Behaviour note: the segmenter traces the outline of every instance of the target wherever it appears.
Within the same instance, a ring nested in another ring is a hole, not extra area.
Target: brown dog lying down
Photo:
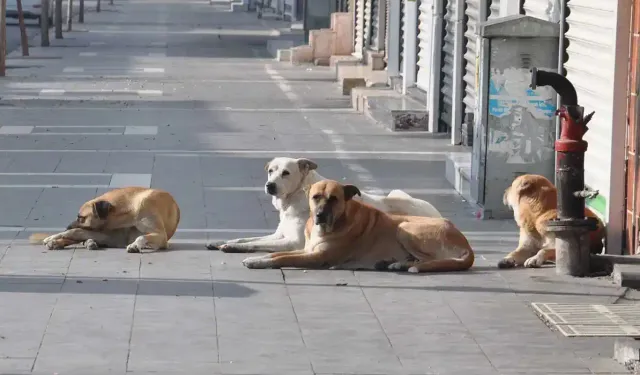
[[[552,232],[547,232],[547,221],[557,218],[557,189],[546,177],[540,175],[526,174],[516,178],[510,187],[506,189],[503,198],[503,203],[511,207],[514,212],[514,218],[520,229],[519,243],[517,248],[497,263],[499,268],[526,267],[540,267],[546,262],[555,260],[555,239]],[[604,229],[603,223],[598,219],[598,229],[590,233],[590,252],[594,254],[600,253],[603,247]],[[591,210],[585,207],[585,217],[598,217]]]
[[[389,215],[364,203],[350,199],[361,192],[354,185],[343,185],[331,180],[323,180],[312,185],[309,194],[310,215],[305,228],[305,243],[304,250],[278,252],[245,259],[242,263],[249,268],[277,268],[284,267],[350,269],[365,269],[407,271],[412,273],[467,270],[474,264],[474,254],[465,236],[448,219],[397,215]]]
[[[167,248],[168,240],[175,234],[180,218],[180,210],[174,199],[168,192],[160,190],[140,187],[127,187],[110,191],[83,204],[80,209],[76,219],[68,226],[66,231],[55,235],[41,234],[33,234],[30,238],[31,243],[42,243],[50,250],[63,248],[67,246],[84,242],[87,249],[95,249],[99,247],[126,248],[129,253],[139,253],[142,249],[149,248],[156,250]]]

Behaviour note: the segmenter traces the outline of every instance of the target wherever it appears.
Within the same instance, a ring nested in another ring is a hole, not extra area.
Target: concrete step
[[[406,96],[394,96],[365,96],[365,104],[364,109],[366,114],[375,121],[379,123],[388,130],[396,132],[399,131],[428,131],[428,114],[425,106]],[[387,87],[386,91],[395,92]]]
[[[635,289],[640,289],[640,264],[615,264],[612,275],[614,280],[615,284],[622,287],[627,287]],[[640,261],[640,257],[636,256],[629,256],[629,258],[638,258]]]
[[[447,180],[461,196],[471,203],[475,202],[473,201],[471,194],[471,150],[472,149],[460,146],[462,150],[460,151],[468,150],[468,153],[463,153],[451,154],[447,156],[445,171]]]

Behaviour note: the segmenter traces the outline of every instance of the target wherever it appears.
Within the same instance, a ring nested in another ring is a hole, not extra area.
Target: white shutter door
[[[600,191],[600,195],[608,200],[610,189],[612,119],[614,82],[616,10],[617,1],[609,0],[572,0],[567,3],[570,12],[566,20],[569,26],[565,36],[570,41],[567,49],[568,59],[565,65],[567,76],[577,90],[578,104],[584,107],[587,114],[595,110],[595,115],[589,125],[589,129],[584,138],[589,144],[585,157],[585,182],[589,187]]]
[[[400,34],[399,43],[400,41],[399,50],[399,55],[400,53],[399,60],[400,74],[404,76],[404,62],[403,64],[404,56],[404,33],[406,21],[405,2],[407,0],[397,0],[401,2],[400,3],[401,16],[400,17]]]
[[[418,32],[418,48],[417,71],[417,78],[416,85],[423,90],[428,90],[431,72],[432,31],[433,23],[433,0],[422,0],[419,9]]]
[[[465,14],[467,17],[467,29],[465,33],[465,52],[464,56],[465,62],[465,69],[463,78],[465,86],[465,90],[463,100],[465,113],[474,113],[476,105],[476,59],[478,51],[477,38],[478,23],[483,21],[487,13],[485,9],[480,9],[481,4],[481,0],[466,0],[466,7]]]
[[[557,0],[525,0],[523,6],[526,15],[538,18],[549,21],[553,21],[557,22],[558,20],[553,18],[554,10],[559,15],[559,9],[556,11],[554,8],[554,2],[559,1]],[[559,0],[561,1],[567,1],[565,0]]]
[[[489,0],[490,2],[490,12],[488,16],[488,19],[492,20],[500,17],[500,14],[501,0]],[[506,1],[508,0],[504,0],[502,1]]]
[[[355,40],[354,53],[356,56],[363,57],[364,41],[364,0],[356,0],[355,13]]]
[[[372,49],[377,51],[379,48],[378,42],[378,38],[380,31],[380,25],[378,21],[379,4],[380,0],[372,0],[372,24],[370,40],[371,40],[371,45]]]
[[[372,0],[365,0],[364,13],[364,47],[367,48],[371,46],[372,14]]]
[[[457,15],[456,0],[448,0],[444,17],[445,28],[444,33],[444,43],[442,52],[443,56],[441,91],[440,122],[444,124],[449,131],[452,127],[452,120],[454,72],[453,66],[454,64],[454,45],[456,37],[455,34],[456,27],[455,22]]]

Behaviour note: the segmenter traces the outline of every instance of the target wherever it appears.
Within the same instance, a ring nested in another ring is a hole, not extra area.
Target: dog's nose
[[[272,182],[270,182],[265,185],[268,194],[275,194],[277,189],[276,188],[276,184]]]
[[[318,224],[326,224],[327,220],[327,216],[325,213],[321,212],[315,214],[315,223]]]

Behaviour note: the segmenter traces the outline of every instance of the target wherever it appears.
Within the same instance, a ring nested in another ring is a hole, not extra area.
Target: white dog
[[[310,210],[307,196],[308,190],[314,183],[326,179],[315,171],[318,166],[313,161],[303,158],[297,159],[285,157],[277,157],[266,164],[265,169],[269,175],[265,187],[265,192],[272,197],[272,204],[279,212],[279,224],[274,234],[258,237],[244,238],[208,244],[207,248],[211,250],[219,249],[224,252],[265,252],[288,251],[302,249],[305,241],[304,232],[305,225],[310,215]],[[367,194],[363,192],[361,197],[353,197],[387,213],[429,217],[442,217],[438,210],[425,201],[414,198],[400,190],[392,190],[387,196]]]

